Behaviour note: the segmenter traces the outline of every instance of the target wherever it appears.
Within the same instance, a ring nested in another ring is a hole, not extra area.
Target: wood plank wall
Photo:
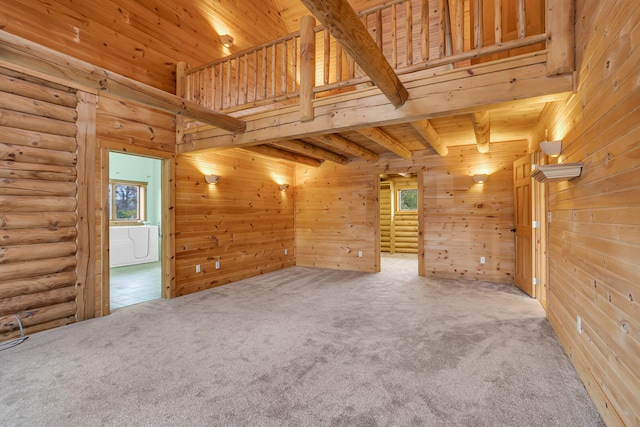
[[[76,167],[78,155],[77,133],[78,103],[75,90],[52,84],[5,69],[0,69],[0,234],[0,342],[19,335],[17,315],[24,326],[27,334],[74,322],[76,318],[76,284],[81,278],[76,274],[78,225],[77,186],[78,173]]]
[[[397,210],[398,203],[397,196],[399,190],[404,189],[417,189],[418,185],[416,177],[391,177],[380,182],[380,247],[383,252],[398,253],[418,253],[418,212],[401,212]]]
[[[95,0],[63,1],[45,2],[41,0],[3,0],[0,12],[4,17],[4,30],[93,64],[175,94],[175,65],[181,61],[196,66],[284,35],[287,31],[274,1],[217,1],[214,6],[207,0],[198,0],[177,2],[166,0],[103,0],[97,8]],[[223,48],[219,41],[219,34],[229,33],[236,39],[232,49]]]
[[[265,157],[242,150],[235,149],[192,155],[180,155],[177,160],[176,175],[176,295],[183,295],[295,265],[294,227],[295,167],[292,163]],[[220,175],[220,181],[215,185],[206,184],[204,174]],[[291,187],[285,192],[280,191],[279,184],[288,183]],[[216,270],[216,262],[220,262],[220,268]],[[200,265],[200,272],[196,272],[196,265]]]
[[[320,168],[297,167],[296,235],[298,265],[371,272],[378,270],[375,231],[379,221],[378,188],[378,175],[382,173],[423,171],[424,239],[424,257],[421,261],[427,276],[445,278],[463,278],[504,283],[513,283],[513,202],[512,162],[527,153],[526,140],[492,144],[491,152],[481,155],[474,146],[450,147],[449,156],[441,157],[430,150],[415,152],[411,160],[382,158],[376,165],[357,160],[344,167],[324,163]],[[489,181],[482,185],[473,182],[471,175],[482,172],[490,173]],[[486,257],[486,264],[482,267],[479,262],[481,255]],[[357,257],[361,249],[363,257]]]
[[[548,317],[562,344],[575,366],[607,425],[640,425],[640,231],[640,111],[637,107],[640,103],[640,2],[579,0],[576,5],[576,27],[578,83],[577,93],[565,101],[548,106],[541,115],[540,124],[532,136],[532,151],[536,149],[548,129],[548,139],[563,139],[563,151],[559,162],[583,162],[583,174],[572,181],[548,184],[548,208],[552,217],[549,225],[549,278]],[[577,329],[577,316],[582,318],[582,334]]]
[[[102,239],[108,229],[108,215],[103,215],[107,210],[107,191],[109,162],[108,152],[113,151],[172,161],[175,157],[175,116],[133,103],[101,95],[97,99],[96,132],[95,169],[100,172],[95,175],[95,197],[94,201],[95,223],[95,311],[95,316],[99,316],[109,314],[109,294],[103,294],[108,278],[103,276],[103,260],[108,267],[108,252],[103,251]],[[175,287],[175,278],[169,268],[170,263],[163,266],[163,274],[169,274],[170,287]],[[170,221],[167,215],[174,210],[170,200],[166,200],[167,208],[163,215],[163,221]],[[164,296],[170,296],[172,289],[162,291]],[[163,248],[163,254],[174,252]],[[170,176],[169,188],[173,185],[173,180]]]

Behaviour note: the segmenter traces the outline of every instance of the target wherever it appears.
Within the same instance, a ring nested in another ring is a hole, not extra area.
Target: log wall
[[[571,359],[607,425],[640,425],[640,253],[640,111],[640,79],[640,3],[627,1],[605,2],[594,0],[579,0],[576,5],[578,85],[576,94],[568,99],[548,106],[541,115],[540,124],[532,136],[531,150],[535,152],[547,129],[549,139],[563,139],[563,151],[559,162],[583,162],[583,174],[572,181],[548,184],[549,234],[549,278],[548,317],[562,344]],[[577,328],[577,317],[581,317],[582,333]]]
[[[77,282],[81,287],[85,281],[77,273],[78,225],[78,174],[77,167],[78,151],[76,122],[79,116],[76,92],[68,88],[52,84],[5,69],[0,69],[0,293],[0,342],[19,335],[17,316],[25,328],[26,334],[74,322],[76,318]]]
[[[325,163],[319,168],[297,167],[296,236],[298,265],[371,272],[378,271],[379,244],[376,239],[376,229],[379,225],[378,176],[382,173],[423,171],[423,253],[421,261],[426,276],[445,278],[463,278],[513,284],[513,225],[514,221],[512,163],[527,152],[526,141],[492,144],[491,152],[481,155],[474,146],[449,147],[449,156],[442,157],[429,150],[415,152],[411,160],[385,159],[373,164],[358,160],[346,166],[337,166]],[[470,175],[484,172],[491,176],[485,184],[475,184]],[[483,267],[479,261],[481,256],[486,256],[486,263]],[[363,251],[363,257],[358,257],[358,251]]]
[[[294,209],[295,187],[294,165],[289,162],[277,160],[241,150],[235,149],[220,152],[178,156],[176,170],[176,295],[184,295],[294,265],[295,261],[294,230]],[[206,184],[204,174],[220,175],[220,180],[216,185]],[[288,183],[291,187],[285,192],[280,191],[279,184]],[[200,272],[196,271],[196,265],[200,265]]]

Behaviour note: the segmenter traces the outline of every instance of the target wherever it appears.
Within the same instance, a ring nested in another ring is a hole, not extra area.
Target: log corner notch
[[[74,87],[96,93],[106,93],[162,111],[194,120],[235,133],[243,133],[246,129],[246,122],[199,105],[193,102],[151,86],[101,68],[70,56],[0,30],[0,59],[17,66],[53,77]]]
[[[302,2],[342,46],[345,51],[353,58],[367,75],[396,108],[402,107],[408,97],[408,92],[356,13],[347,0],[301,0]]]

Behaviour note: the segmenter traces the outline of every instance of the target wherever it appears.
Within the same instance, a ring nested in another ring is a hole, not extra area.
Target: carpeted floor
[[[539,304],[512,287],[481,282],[437,281],[418,277],[405,259],[383,259],[383,273],[367,274],[294,267],[173,300],[157,300],[116,310],[112,315],[36,334],[19,346],[0,352],[0,424],[6,426],[391,426],[599,426],[603,423],[552,331]]]

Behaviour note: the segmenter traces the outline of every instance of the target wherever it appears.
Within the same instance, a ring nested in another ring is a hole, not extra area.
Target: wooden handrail
[[[396,74],[401,75],[442,66],[455,67],[471,65],[470,61],[504,52],[539,44],[538,50],[543,49],[549,34],[542,28],[527,29],[527,13],[532,13],[525,9],[525,0],[516,0],[514,16],[507,21],[503,14],[507,9],[502,7],[503,0],[472,0],[469,4],[470,11],[465,11],[462,0],[437,0],[438,8],[435,12],[429,9],[429,0],[391,0],[357,13]],[[281,99],[291,99],[304,92],[300,88],[301,70],[306,68],[301,53],[300,30],[187,71],[186,76],[189,99],[215,110],[238,110],[244,105],[250,107]],[[353,87],[372,81],[355,66],[354,60],[346,52],[329,34],[321,24],[313,28],[315,40],[315,83],[312,90],[315,94]],[[494,30],[483,28],[483,11],[493,10]],[[505,33],[505,22],[510,22],[508,28],[516,28],[515,32]],[[303,117],[310,121],[312,113],[307,109]],[[465,13],[470,13],[474,19],[465,21]],[[484,38],[486,32],[489,39]]]

